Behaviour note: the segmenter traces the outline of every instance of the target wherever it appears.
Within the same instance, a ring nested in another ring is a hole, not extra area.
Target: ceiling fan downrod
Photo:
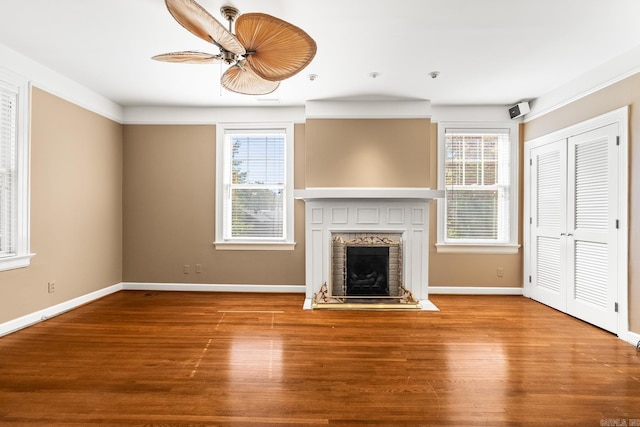
[[[232,27],[232,25],[235,20],[239,14],[239,9],[231,5],[227,4],[228,5],[223,5],[220,10],[222,16],[228,21],[229,25],[228,31],[233,34]]]
[[[225,4],[220,9],[221,14],[228,22],[228,31],[233,34],[232,27],[233,23],[239,14],[239,9],[229,4]],[[237,60],[237,56],[236,54],[225,49],[221,48],[221,53],[223,57],[224,62],[228,64],[234,64]]]

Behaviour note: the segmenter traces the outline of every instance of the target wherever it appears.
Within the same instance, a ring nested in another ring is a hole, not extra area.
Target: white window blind
[[[253,132],[239,131],[226,133],[225,140],[230,155],[229,162],[230,170],[226,216],[225,239],[243,238],[252,238],[285,239],[284,225],[286,208],[285,203],[285,157],[286,135],[281,132],[267,132],[257,130]]]
[[[511,168],[510,129],[466,129],[446,128],[444,136],[444,176],[445,206],[444,243],[510,243],[511,179],[512,173]]]
[[[17,109],[18,93],[8,88],[0,86],[0,257],[6,257],[15,255],[16,231],[17,185],[16,163],[17,149]]]

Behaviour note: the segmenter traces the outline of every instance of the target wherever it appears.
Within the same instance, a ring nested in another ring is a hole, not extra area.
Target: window
[[[217,249],[293,249],[293,125],[239,125],[223,124],[217,126],[217,173],[216,240],[215,244]]]
[[[451,124],[441,123],[439,127],[439,188],[445,190],[445,198],[439,203],[438,240],[438,252],[492,252],[513,253],[517,252],[517,129],[516,125],[484,127],[476,125]]]
[[[27,104],[28,85],[25,80],[0,70],[0,270],[8,270],[28,266],[30,262],[29,243],[28,176],[28,156],[27,115],[29,110]]]

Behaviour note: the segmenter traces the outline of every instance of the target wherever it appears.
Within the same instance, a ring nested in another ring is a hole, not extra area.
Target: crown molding
[[[123,109],[120,105],[39,63],[5,46],[0,43],[0,67],[23,77],[30,82],[32,86],[36,87],[104,117],[119,123],[123,123]]]
[[[299,107],[124,107],[124,124],[137,124],[150,125],[154,124],[179,125],[214,125],[218,123],[251,122],[255,123],[268,122],[285,122],[304,123],[304,107]]]
[[[580,77],[563,85],[556,89],[538,97],[530,102],[531,111],[523,117],[525,123],[543,116],[592,94],[607,87],[640,73],[640,45],[615,58],[585,73]]]

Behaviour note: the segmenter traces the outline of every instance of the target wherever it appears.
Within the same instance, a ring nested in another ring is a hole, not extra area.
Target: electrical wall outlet
[[[500,267],[498,268],[497,269],[497,277],[503,277],[504,273],[503,269],[504,268]]]
[[[185,274],[189,274],[190,270],[190,266],[188,265],[184,265],[183,268],[183,273]]]
[[[195,264],[195,273],[201,273],[202,271],[202,265],[200,264]]]
[[[52,282],[48,282],[48,293],[54,293],[55,291],[55,283],[53,280]]]

